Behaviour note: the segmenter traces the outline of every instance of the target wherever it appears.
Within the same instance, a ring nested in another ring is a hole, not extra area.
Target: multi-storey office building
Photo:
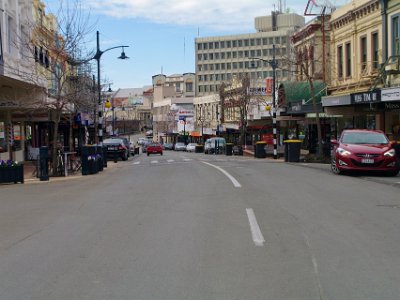
[[[196,87],[196,96],[202,96],[207,94],[218,93],[218,88],[222,82],[230,82],[234,76],[240,79],[246,74],[249,74],[251,80],[264,79],[268,77],[272,77],[272,68],[267,61],[272,59],[273,55],[273,45],[275,45],[275,53],[278,63],[281,67],[277,71],[277,77],[281,80],[285,80],[290,74],[285,62],[289,56],[290,35],[297,29],[303,26],[305,22],[304,17],[296,14],[290,14],[274,13],[270,16],[255,17],[255,28],[257,32],[253,33],[245,34],[211,37],[195,38]],[[255,66],[251,66],[251,58],[259,58]]]
[[[153,126],[153,134],[157,140],[163,141],[174,140],[177,134],[182,134],[189,135],[190,131],[194,131],[193,110],[193,101],[195,93],[195,74],[191,73],[185,73],[183,74],[176,74],[168,76],[162,74],[154,75],[152,79],[154,92],[153,93],[153,104],[152,108]]]

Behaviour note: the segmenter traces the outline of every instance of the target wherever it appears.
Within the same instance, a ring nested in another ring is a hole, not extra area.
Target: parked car
[[[151,154],[158,154],[163,155],[163,149],[160,143],[153,142],[148,144],[146,149],[147,155],[148,157]]]
[[[198,146],[198,144],[196,143],[189,143],[186,147],[186,151],[189,152],[195,152],[196,146]]]
[[[147,151],[147,147],[150,143],[151,142],[147,141],[142,145],[142,153],[146,153]]]
[[[122,139],[125,145],[129,150],[128,153],[128,158],[132,152],[130,150],[130,142],[127,138],[123,137],[118,137]]]
[[[186,145],[184,143],[180,142],[179,142],[175,144],[174,149],[176,151],[186,151]]]
[[[147,142],[145,141],[149,141],[147,140],[149,139],[142,137],[138,139],[137,144],[142,146],[143,145]]]
[[[109,138],[104,140],[103,141],[103,145],[107,147],[107,158],[110,159],[120,158],[124,161],[128,160],[129,154],[129,146],[127,146],[122,138]]]
[[[206,140],[204,148],[204,153],[207,154],[211,154],[215,153],[216,149],[215,148],[217,145],[217,153],[219,153],[220,154],[225,152],[226,145],[226,141],[225,138],[218,137],[214,137]]]
[[[330,140],[333,147],[331,169],[334,174],[339,174],[345,171],[380,171],[385,172],[392,176],[396,176],[399,172],[399,167],[398,160],[395,149],[396,142],[390,142],[384,132],[377,130],[355,129],[343,130],[339,140]]]
[[[164,143],[163,146],[165,150],[173,150],[174,148],[174,147],[173,143]]]
[[[134,143],[135,142],[130,141],[129,143],[129,147],[130,153],[133,157],[135,154],[135,147],[136,147]]]

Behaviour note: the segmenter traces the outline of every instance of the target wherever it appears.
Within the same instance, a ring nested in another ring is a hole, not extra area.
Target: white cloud
[[[254,29],[254,17],[266,15],[270,15],[271,11],[278,8],[278,1],[270,0],[174,0],[87,0],[86,3],[90,5],[96,12],[118,18],[138,18],[146,20],[150,22],[165,24],[171,24],[200,27],[204,27],[215,30],[246,31]],[[282,3],[286,3],[286,8],[302,15],[308,1],[286,0],[282,0]],[[343,2],[347,0],[330,1],[333,2]]]

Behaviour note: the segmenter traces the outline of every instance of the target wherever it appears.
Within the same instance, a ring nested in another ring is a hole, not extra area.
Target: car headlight
[[[351,155],[351,152],[348,151],[344,149],[339,147],[338,149],[337,147],[337,153],[338,153],[343,156],[347,156]]]
[[[394,157],[396,153],[395,154],[395,149],[392,149],[384,153],[384,156],[389,157]]]

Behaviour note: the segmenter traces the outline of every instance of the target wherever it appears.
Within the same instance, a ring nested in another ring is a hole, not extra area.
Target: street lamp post
[[[272,109],[273,117],[272,115],[273,129],[273,143],[274,147],[273,152],[273,158],[276,159],[278,158],[277,149],[277,128],[276,109],[277,111],[276,102],[276,70],[278,66],[278,63],[275,58],[275,44],[273,44],[273,56],[272,60],[266,60],[259,58],[249,58],[253,60],[258,60],[269,63],[272,68],[273,72],[273,80],[272,101]]]
[[[102,107],[101,92],[100,71],[100,61],[102,54],[113,49],[122,48],[121,56],[117,58],[122,59],[126,59],[130,58],[125,55],[124,48],[130,46],[118,46],[109,48],[103,51],[100,50],[99,33],[99,31],[97,31],[97,50],[95,56],[91,59],[95,59],[97,62],[97,68],[98,74],[97,78],[98,100],[98,125],[97,123],[98,130],[98,134],[97,138],[96,143],[101,145],[103,140],[103,112]],[[114,127],[113,130],[114,132]]]

